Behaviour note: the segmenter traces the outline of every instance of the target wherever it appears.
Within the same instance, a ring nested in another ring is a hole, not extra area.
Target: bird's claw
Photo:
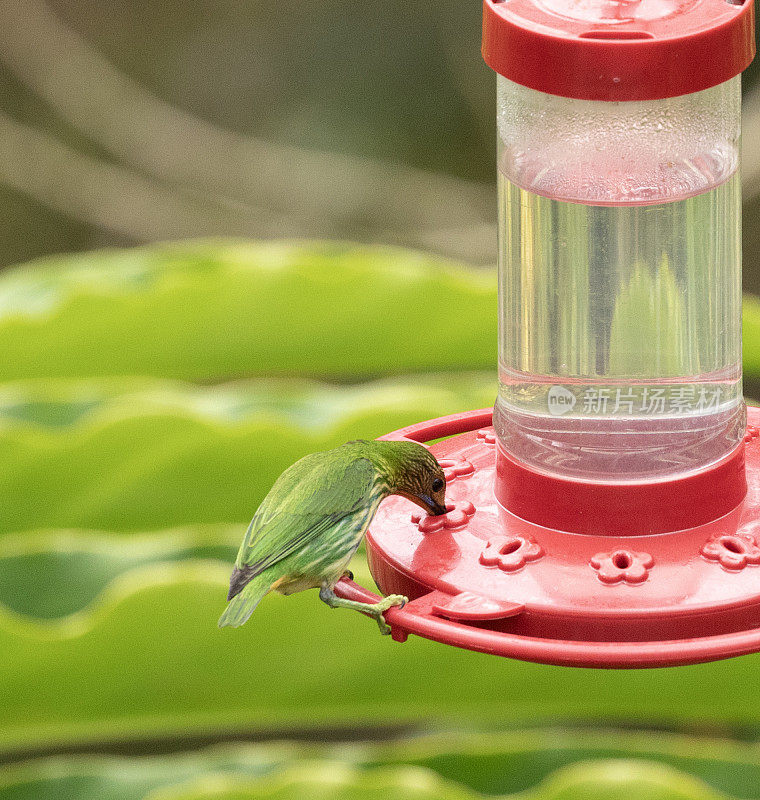
[[[403,608],[408,601],[407,597],[400,595],[387,595],[381,603],[384,607],[383,610],[385,611],[392,607],[396,607]]]

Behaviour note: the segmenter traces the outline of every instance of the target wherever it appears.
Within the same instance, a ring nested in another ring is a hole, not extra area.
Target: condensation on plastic
[[[497,123],[503,148],[500,169],[509,180],[530,192],[572,202],[602,204],[666,202],[703,192],[727,180],[738,169],[740,128],[740,76],[701,92],[658,100],[619,102],[588,101],[547,94],[519,85],[500,75],[497,79]]]

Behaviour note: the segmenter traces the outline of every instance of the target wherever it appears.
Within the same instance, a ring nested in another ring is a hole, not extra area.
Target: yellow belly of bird
[[[273,585],[271,590],[284,595],[289,595],[309,589],[321,587],[321,582],[315,581],[314,576],[284,576],[277,581]]]
[[[347,557],[331,565],[328,571],[323,571],[320,576],[310,575],[289,575],[283,576],[274,583],[270,590],[285,595],[290,595],[302,591],[315,588],[321,588],[322,584],[326,583],[331,587],[337,583],[346,571],[351,558],[352,552]]]

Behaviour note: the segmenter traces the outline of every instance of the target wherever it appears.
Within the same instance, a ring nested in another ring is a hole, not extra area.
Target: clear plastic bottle
[[[526,466],[561,477],[626,482],[678,477],[706,467],[732,451],[743,438],[745,422],[741,375],[741,197],[739,177],[740,76],[705,90],[666,99],[614,102],[561,97],[530,89],[498,75],[499,203],[500,389],[494,416],[497,433],[506,452]]]

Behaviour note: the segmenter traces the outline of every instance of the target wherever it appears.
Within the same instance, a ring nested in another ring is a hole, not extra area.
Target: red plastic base
[[[749,409],[746,455],[747,495],[734,509],[718,520],[677,532],[620,537],[615,530],[583,534],[563,532],[526,521],[505,510],[495,498],[496,439],[490,426],[490,409],[426,422],[383,437],[428,441],[448,436],[430,447],[447,471],[449,514],[428,518],[403,498],[391,497],[382,504],[367,538],[369,565],[383,593],[402,593],[411,599],[403,609],[393,608],[385,614],[396,640],[404,641],[409,633],[463,648],[537,662],[571,666],[628,668],[673,666],[720,659],[760,651],[760,463],[760,409]],[[370,602],[376,596],[347,580],[335,589],[341,596]]]
[[[672,480],[621,484],[555,478],[538,472],[516,462],[497,443],[496,475],[494,490],[498,502],[517,516],[542,526],[569,532],[607,536],[630,536],[673,532],[704,525],[729,513],[741,503],[747,492],[745,468],[745,447],[741,444],[731,453],[709,468],[688,476]]]

